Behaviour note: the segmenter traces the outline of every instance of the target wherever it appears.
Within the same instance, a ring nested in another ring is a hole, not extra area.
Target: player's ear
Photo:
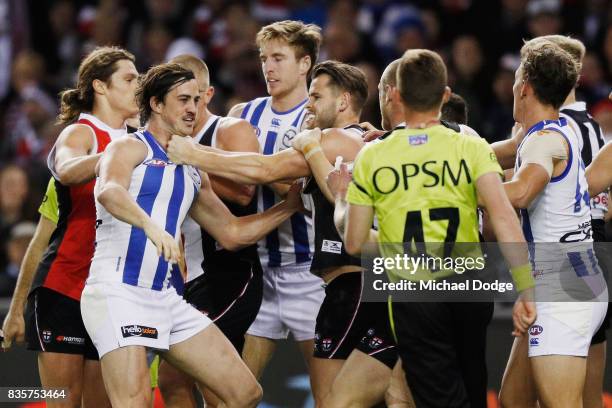
[[[338,108],[339,112],[344,112],[345,110],[349,108],[350,104],[351,96],[349,92],[342,92],[340,97],[339,100],[339,104]]]
[[[213,86],[209,86],[203,96],[203,102],[207,104],[209,104],[213,97],[215,92],[215,90]]]
[[[163,103],[164,102],[159,100],[154,96],[149,99],[149,103],[151,108],[153,112],[158,113],[158,114],[161,113],[161,106]]]
[[[446,86],[443,94],[442,103],[443,104],[447,103],[449,100],[452,92],[450,87]]]
[[[307,75],[309,70],[312,65],[312,63],[311,59],[309,55],[307,55],[299,59],[299,73],[302,75]]]
[[[100,94],[105,94],[106,88],[106,83],[105,83],[99,79],[94,79],[92,83],[92,86],[95,93]]]

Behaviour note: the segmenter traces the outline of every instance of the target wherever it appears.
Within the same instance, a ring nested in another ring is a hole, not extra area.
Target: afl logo
[[[285,132],[282,139],[282,145],[286,148],[290,148],[292,145],[292,140],[298,132],[296,130],[292,128]]]
[[[533,336],[535,336],[540,335],[543,331],[543,327],[539,325],[533,325],[529,330],[529,334]]]
[[[142,163],[147,166],[156,167],[164,167],[170,165],[171,163],[165,161],[160,159],[153,158],[146,161]]]

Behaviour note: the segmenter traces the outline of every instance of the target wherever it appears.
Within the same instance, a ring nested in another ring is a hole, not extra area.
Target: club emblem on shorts
[[[43,330],[42,332],[42,336],[43,342],[48,343],[51,341],[52,336],[52,332],[47,330]]]
[[[383,343],[383,340],[377,337],[375,337],[370,340],[369,345],[370,348],[375,349],[379,348]]]
[[[543,327],[539,325],[534,325],[530,327],[529,332],[530,335],[535,336],[540,335],[543,331]]]
[[[322,348],[324,352],[326,352],[330,350],[332,346],[332,340],[329,338],[327,338],[322,340]]]
[[[128,326],[122,326],[121,331],[124,338],[133,337],[144,337],[148,338],[157,339],[158,337],[158,332],[156,328],[138,325],[132,325]]]
[[[427,143],[428,141],[428,135],[424,134],[420,134],[422,135],[413,135],[409,136],[409,144],[412,145],[422,145]]]
[[[282,140],[282,145],[286,148],[290,148],[292,145],[292,140],[298,132],[293,128],[291,128],[284,133]]]
[[[534,346],[534,347],[539,345],[539,339],[537,338],[531,338],[530,341],[530,346]]]

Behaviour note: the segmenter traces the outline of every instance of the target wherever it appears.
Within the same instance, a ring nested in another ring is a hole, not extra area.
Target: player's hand
[[[378,129],[373,125],[369,122],[365,121],[367,122],[362,122],[358,125],[362,128],[367,131],[376,131],[380,130]]]
[[[326,182],[329,189],[333,196],[337,198],[345,198],[349,183],[352,179],[352,175],[348,170],[348,168],[346,164],[342,162],[343,158],[340,156],[336,158],[335,169],[328,174]]]
[[[522,291],[515,303],[512,315],[514,328],[512,335],[516,337],[520,337],[527,332],[529,328],[535,321],[537,317],[536,305],[534,299],[533,288]]]
[[[3,336],[4,338],[1,345],[3,349],[9,349],[13,342],[20,343],[24,342],[25,332],[25,323],[23,313],[16,313],[12,311],[12,307],[5,318],[2,328]],[[17,307],[17,310],[23,310],[23,307]]]
[[[167,152],[168,156],[172,162],[178,165],[183,164],[191,164],[189,161],[189,155],[195,148],[194,143],[194,139],[190,137],[183,136],[173,135],[168,143]]]
[[[381,130],[375,130],[377,129],[365,132],[362,136],[363,141],[366,142],[370,142],[377,139],[386,133],[385,131]]]
[[[517,122],[516,121],[511,131],[511,138],[514,142],[516,145],[517,149],[520,144],[524,138],[525,137],[525,133],[523,128],[521,124]]]
[[[289,206],[291,208],[295,210],[295,212],[303,211],[304,209],[301,194],[303,186],[301,180],[292,184],[286,195],[285,200]]]
[[[147,223],[143,229],[147,237],[153,242],[157,249],[158,256],[163,256],[166,261],[172,263],[178,263],[180,255],[180,250],[176,241],[170,234],[158,226],[151,220]]]
[[[317,128],[306,130],[301,132],[293,138],[292,143],[292,147],[296,150],[302,152],[305,147],[313,143],[319,143],[321,139],[321,129]]]

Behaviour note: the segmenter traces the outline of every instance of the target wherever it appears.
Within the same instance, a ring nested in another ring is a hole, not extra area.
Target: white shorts
[[[81,297],[81,313],[85,327],[99,353],[100,359],[105,354],[118,348],[133,345],[138,345],[156,349],[168,350],[169,346],[186,340],[206,328],[212,321],[186,302],[176,292],[174,288],[158,291],[120,283],[98,282],[91,284],[86,284]]]
[[[246,334],[273,339],[286,339],[290,331],[297,342],[314,338],[317,314],[325,295],[322,279],[310,273],[310,262],[298,264],[292,264],[280,267],[271,267],[263,266],[263,297],[261,307],[255,320],[250,327]]]
[[[562,355],[586,357],[594,334],[601,326],[607,310],[608,302],[536,302],[537,318],[534,324],[529,328],[529,357],[533,357],[549,355]]]

